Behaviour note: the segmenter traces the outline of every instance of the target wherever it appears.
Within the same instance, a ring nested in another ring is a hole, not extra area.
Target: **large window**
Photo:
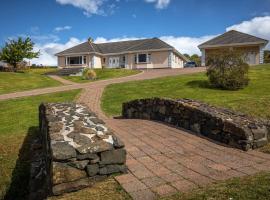
[[[151,54],[136,54],[135,57],[135,63],[150,63],[151,61]]]
[[[141,63],[146,63],[147,61],[147,54],[139,54],[138,57],[138,62]]]
[[[65,64],[70,65],[79,65],[86,64],[86,56],[75,56],[73,57],[67,57],[66,61],[67,63]]]

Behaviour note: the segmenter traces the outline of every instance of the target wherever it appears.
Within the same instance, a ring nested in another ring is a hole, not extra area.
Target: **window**
[[[147,61],[147,54],[139,54],[138,57],[138,62],[141,63],[146,63]]]
[[[103,63],[107,62],[106,61],[106,58],[103,58]]]
[[[148,63],[151,63],[151,54],[148,54]]]
[[[86,56],[84,56],[83,59],[83,64],[86,64]]]
[[[76,57],[67,57],[67,64],[70,65],[81,65],[82,63],[82,56],[78,56]]]
[[[134,57],[134,61],[136,64],[139,63],[151,63],[151,54],[135,54]]]

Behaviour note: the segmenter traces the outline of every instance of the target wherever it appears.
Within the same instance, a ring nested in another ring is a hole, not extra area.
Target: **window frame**
[[[151,54],[149,53],[138,53],[134,55],[135,63],[136,64],[147,64],[151,63]],[[145,59],[147,60],[140,62],[139,60],[139,56],[141,55],[145,55]]]
[[[84,55],[80,56],[67,56],[66,59],[66,65],[69,66],[76,66],[85,65],[87,61],[87,60],[86,56],[82,56]],[[72,58],[79,58],[79,63],[73,64],[70,63],[70,59]]]

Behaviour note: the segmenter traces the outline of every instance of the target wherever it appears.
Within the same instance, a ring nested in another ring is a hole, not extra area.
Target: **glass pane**
[[[139,54],[139,62],[146,62],[147,61],[147,57],[146,54]]]
[[[82,64],[82,57],[81,56],[79,57],[69,57],[68,62],[69,60],[69,64],[74,65],[78,64]]]

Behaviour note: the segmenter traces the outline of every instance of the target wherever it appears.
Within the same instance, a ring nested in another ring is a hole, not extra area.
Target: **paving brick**
[[[157,167],[159,168],[152,168],[152,172],[158,176],[166,174],[170,174],[172,172],[166,168],[162,166]]]
[[[115,179],[121,184],[128,183],[129,182],[133,182],[137,180],[134,175],[133,175],[129,173],[130,174],[125,174],[117,176],[115,176]]]
[[[138,180],[134,181],[121,184],[123,188],[124,188],[126,192],[131,193],[129,192],[134,192],[142,190],[147,189],[147,186],[140,181]]]
[[[197,187],[195,184],[190,181],[186,180],[182,179],[184,180],[180,180],[172,183],[172,186],[176,188],[178,191],[182,192],[186,192]]]
[[[169,174],[164,174],[160,175],[160,179],[161,177],[164,181],[169,182],[174,182],[180,180],[181,180],[184,178],[179,175],[175,173],[171,173]]]
[[[157,199],[157,195],[154,193],[149,189],[144,189],[146,190],[142,190],[134,192],[130,192],[130,196],[135,200],[153,200]]]
[[[177,190],[171,186],[167,184],[165,184],[163,185],[151,188],[152,190],[160,196],[168,196],[173,194],[177,192]]]
[[[148,177],[152,177],[155,176],[151,171],[144,167],[142,168],[141,168],[137,170],[132,172],[134,175],[135,176],[139,179],[143,179]]]
[[[165,184],[166,182],[162,179],[156,176],[155,177],[151,177],[143,179],[141,181],[150,188]]]

